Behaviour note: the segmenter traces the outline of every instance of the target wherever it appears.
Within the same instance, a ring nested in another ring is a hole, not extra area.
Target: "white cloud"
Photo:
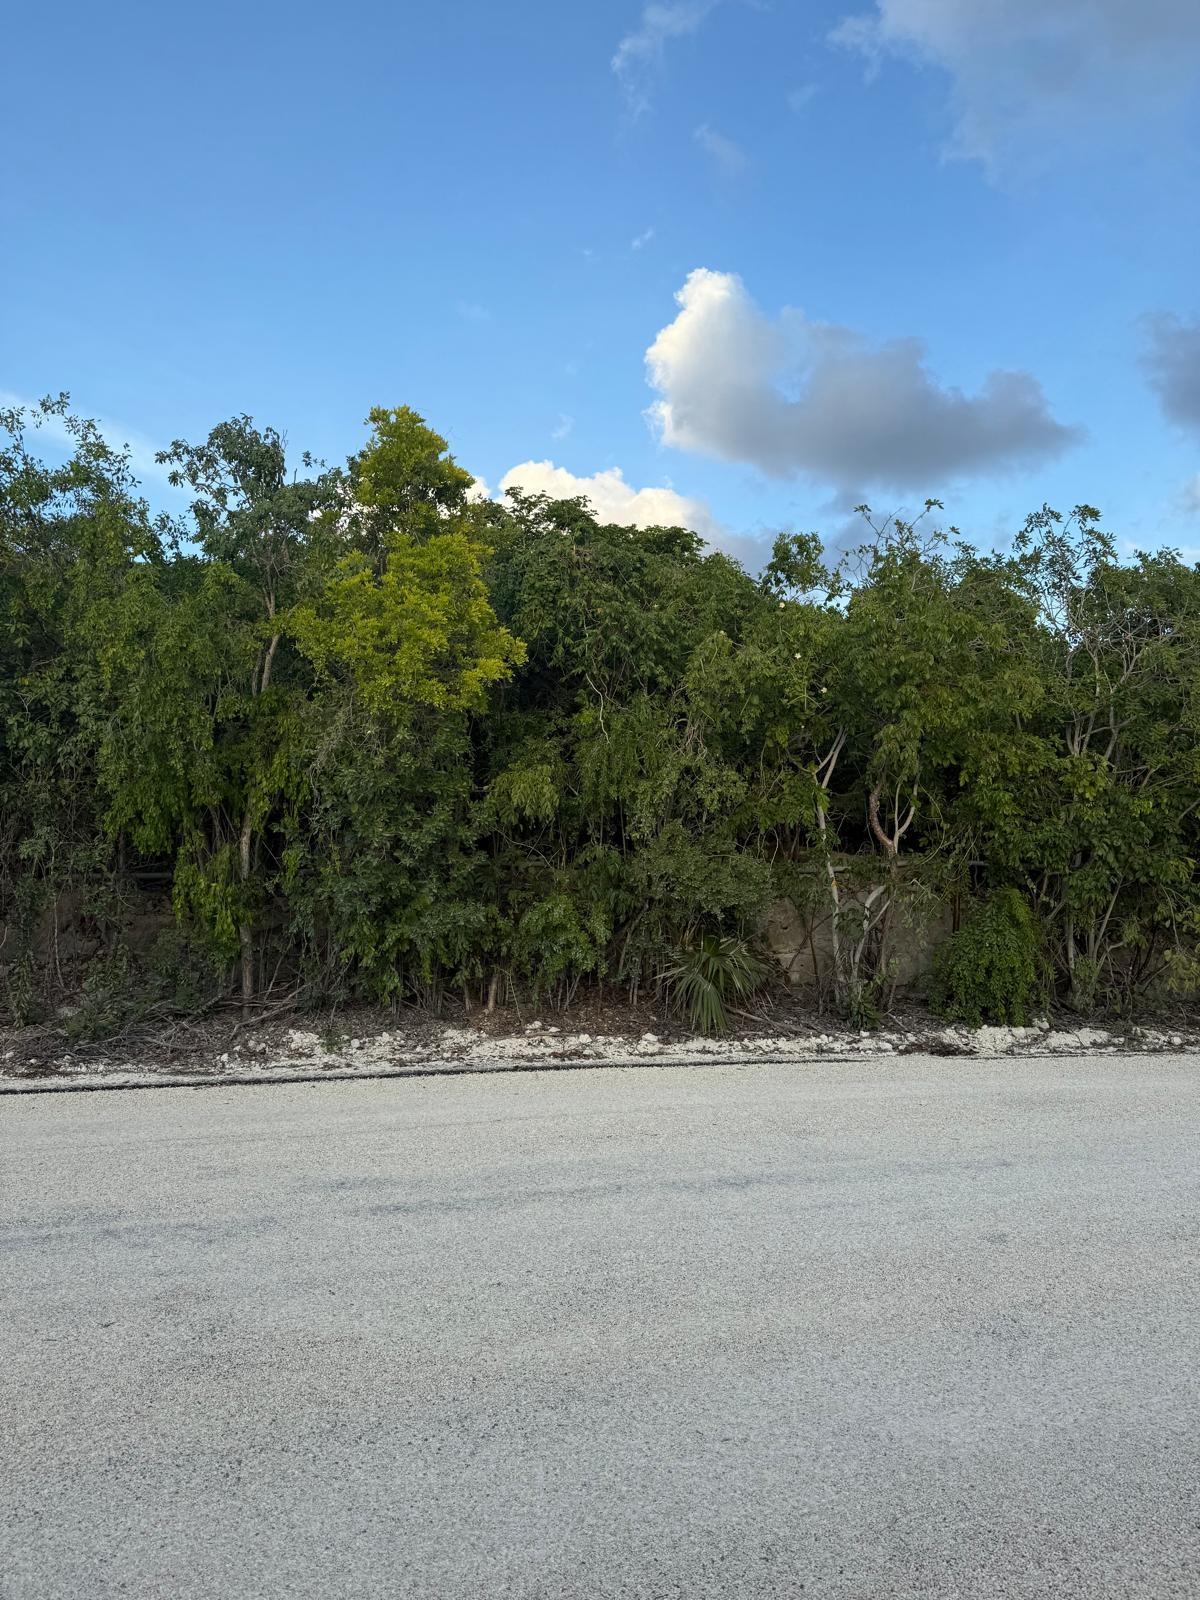
[[[620,82],[632,115],[639,116],[648,108],[650,86],[660,67],[668,41],[696,33],[720,0],[666,0],[666,2],[645,5],[637,27],[621,39],[611,61],[611,67]]]
[[[736,177],[746,170],[748,164],[747,157],[738,145],[705,123],[695,128],[694,139],[711,159],[718,172],[727,177]]]
[[[631,240],[630,244],[630,248],[633,252],[637,252],[643,249],[655,236],[655,230],[653,226],[649,226],[641,233]]]
[[[501,493],[515,487],[531,494],[543,493],[555,499],[587,498],[599,522],[633,527],[686,526],[714,544],[727,543],[728,532],[703,501],[679,494],[673,488],[653,486],[638,489],[626,481],[620,468],[603,469],[589,476],[578,476],[548,460],[523,462],[509,470],[500,481]]]
[[[558,421],[551,431],[551,436],[555,441],[564,439],[572,432],[574,425],[574,417],[560,413]]]
[[[1195,90],[1200,72],[1200,4],[1195,0],[874,0],[871,11],[847,18],[832,34],[833,41],[863,53],[876,69],[886,56],[898,56],[940,68],[950,75],[954,129],[951,152],[992,164],[1015,147],[1042,160],[1068,140],[1088,143],[1132,117],[1144,118]]]
[[[1172,422],[1200,437],[1200,320],[1188,323],[1171,314],[1156,314],[1143,319],[1146,336],[1143,363],[1152,387],[1158,395],[1164,413]]]
[[[791,91],[786,98],[789,109],[794,113],[799,114],[809,106],[818,93],[818,85],[812,82],[808,82]]]
[[[1052,460],[1081,439],[1081,432],[1054,421],[1037,380],[1021,371],[992,371],[976,396],[938,384],[927,368],[922,341],[905,337],[877,345],[850,328],[813,321],[788,308],[773,322],[758,309],[737,275],[697,269],[677,294],[680,313],[656,338],[646,355],[648,380],[660,396],[647,413],[664,444],[753,465],[776,477],[804,476],[842,488],[876,485],[932,493],[949,481]]]

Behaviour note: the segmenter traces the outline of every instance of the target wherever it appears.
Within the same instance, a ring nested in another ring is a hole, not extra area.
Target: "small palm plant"
[[[729,1022],[726,1005],[729,1000],[744,998],[763,986],[768,976],[768,966],[744,939],[730,935],[704,934],[677,950],[672,961],[663,971],[662,980],[673,1008],[686,1012],[693,1028],[706,1035],[722,1034],[728,1030]]]

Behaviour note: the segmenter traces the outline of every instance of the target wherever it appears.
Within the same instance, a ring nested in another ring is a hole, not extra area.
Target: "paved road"
[[[8,1600],[290,1597],[841,1597],[1190,1597],[1200,1594],[1200,1062],[1160,1058],[988,1063],[907,1059],[880,1065],[647,1070],[36,1097],[0,1100],[0,1593]]]

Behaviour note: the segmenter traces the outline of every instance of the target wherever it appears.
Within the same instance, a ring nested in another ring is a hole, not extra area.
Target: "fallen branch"
[[[255,1015],[243,1016],[234,1026],[229,1035],[230,1043],[246,1027],[263,1023],[275,1016],[295,1009],[295,1004],[302,990],[298,988],[289,993],[281,1002]]]

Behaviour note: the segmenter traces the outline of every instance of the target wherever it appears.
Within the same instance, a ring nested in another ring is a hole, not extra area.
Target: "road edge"
[[[548,1072],[653,1070],[666,1068],[743,1067],[822,1064],[838,1066],[903,1062],[909,1055],[926,1055],[931,1052],[917,1050],[901,1052],[871,1052],[832,1054],[799,1051],[785,1055],[731,1054],[726,1056],[597,1058],[562,1060],[531,1059],[490,1063],[464,1060],[354,1069],[202,1074],[149,1074],[129,1079],[98,1076],[92,1080],[0,1078],[0,1097],[249,1087],[256,1088],[296,1084],[365,1082],[424,1078],[486,1076]],[[993,1061],[1068,1060],[1122,1055],[1175,1057],[1193,1052],[1177,1049],[1126,1050],[1120,1052],[1092,1049],[982,1053],[965,1052],[952,1058],[963,1063]]]

